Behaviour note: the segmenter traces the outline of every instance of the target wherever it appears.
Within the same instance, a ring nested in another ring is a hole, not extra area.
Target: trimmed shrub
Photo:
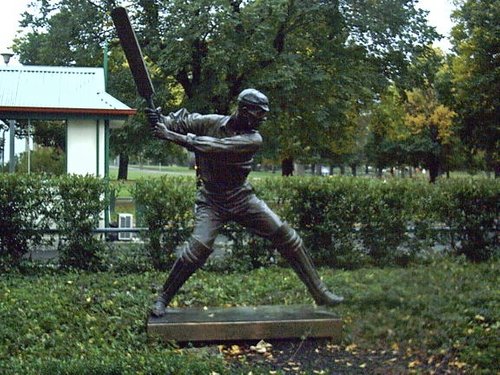
[[[294,177],[254,180],[253,185],[258,197],[262,199],[284,220],[299,232],[317,265],[347,268],[354,268],[366,265],[406,265],[435,249],[461,254],[473,261],[483,261],[499,255],[498,236],[499,198],[500,185],[497,180],[476,180],[460,179],[444,180],[432,185],[420,180],[406,179],[382,180],[355,178]],[[98,265],[102,244],[92,233],[106,204],[104,200],[105,182],[92,177],[66,176],[48,179],[44,177],[3,175],[0,180],[0,266],[19,264],[30,244],[37,246],[43,239],[40,230],[50,227],[58,227],[62,241],[61,260],[63,265],[91,269]],[[166,177],[140,180],[131,189],[136,204],[138,225],[148,227],[146,248],[153,267],[160,270],[168,269],[173,262],[175,250],[187,241],[193,229],[196,186],[194,177]],[[239,226],[230,223],[223,228],[225,255],[217,264],[218,269],[243,271],[280,262],[268,241],[255,237]]]
[[[54,203],[55,222],[64,240],[60,249],[61,263],[65,266],[87,269],[92,269],[97,267],[99,263],[98,253],[103,250],[103,242],[94,235],[93,230],[98,226],[100,217],[106,206],[104,199],[105,187],[104,181],[90,176],[63,176],[53,180],[57,187],[58,195]]]
[[[295,177],[254,180],[253,185],[259,198],[263,199],[283,220],[288,222],[301,234],[316,264],[344,268],[354,268],[370,264],[381,265],[406,265],[434,247],[453,250],[456,254],[465,254],[470,260],[486,260],[498,253],[498,199],[499,185],[497,181],[475,180],[447,180],[432,185],[422,180],[400,179],[385,181],[372,179],[350,178]],[[195,191],[194,179],[170,177],[157,180],[148,179],[138,183],[134,195],[145,219],[145,225],[151,228],[149,250],[157,267],[164,268],[165,261],[159,257],[170,256],[175,248],[188,238],[192,229]],[[221,232],[227,239],[227,252],[224,263],[216,268],[243,271],[275,263],[281,258],[275,256],[269,242],[249,234],[243,227],[230,223]]]
[[[155,269],[164,270],[172,264],[175,248],[188,239],[193,227],[193,213],[196,185],[194,178],[186,177],[169,177],[165,176],[157,179],[142,179],[138,181],[131,191],[139,212],[138,216],[139,224],[149,227],[149,241],[147,248]]]
[[[52,195],[50,184],[36,176],[28,175],[0,174],[0,269],[6,269],[12,267],[17,267],[28,250],[28,245],[36,246],[42,243],[43,237],[39,230],[47,227],[50,219],[48,212],[49,208],[46,203]]]
[[[465,255],[470,261],[484,261],[499,255],[499,246],[500,194],[499,183],[495,180],[484,180],[464,179],[459,181],[455,180],[443,181],[437,186],[439,200],[436,201],[431,209],[439,214],[438,218],[450,228],[448,235],[448,241],[456,253]]]
[[[102,247],[102,243],[94,236],[93,231],[98,225],[100,215],[106,206],[104,199],[105,184],[103,180],[88,176],[72,176],[50,177],[43,175],[4,174],[0,176],[0,267],[19,266],[23,256],[28,252],[29,246],[36,247],[45,241],[44,234],[48,229],[58,229],[61,240],[61,265],[88,269],[98,265],[98,253]]]

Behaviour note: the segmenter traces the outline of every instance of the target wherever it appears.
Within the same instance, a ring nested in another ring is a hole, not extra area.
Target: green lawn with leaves
[[[173,177],[180,176],[186,176],[195,177],[195,170],[187,167],[173,165],[167,166],[160,166],[144,165],[142,167],[135,165],[128,169],[128,179],[125,181],[117,181],[118,170],[115,166],[110,168],[110,174],[111,186],[116,189],[116,196],[122,198],[127,198],[131,196],[130,191],[132,185],[134,185],[137,180],[152,178],[157,178],[165,175]],[[250,180],[264,178],[281,176],[281,172],[276,172],[274,173],[266,171],[253,171],[250,176]]]
[[[92,273],[39,270],[27,274],[13,273],[0,275],[0,374],[197,374],[270,373],[287,373],[267,361],[253,363],[244,355],[233,357],[221,346],[199,348],[179,347],[173,343],[163,343],[146,336],[146,311],[165,275],[155,272],[132,273],[104,272]],[[325,282],[337,292],[346,296],[346,302],[334,309],[344,320],[343,342],[335,347],[341,359],[343,351],[358,360],[360,364],[348,363],[359,371],[370,371],[371,364],[364,357],[371,353],[388,354],[385,365],[388,370],[393,365],[415,373],[448,370],[452,373],[494,374],[498,369],[499,348],[498,344],[500,303],[498,287],[499,262],[473,264],[458,260],[444,260],[433,264],[402,268],[372,268],[349,271],[319,270]],[[291,270],[272,267],[243,274],[224,274],[200,270],[187,283],[172,303],[177,306],[213,306],[279,304],[311,304],[312,300]],[[329,373],[338,371],[340,358],[327,363],[294,366],[299,373]]]

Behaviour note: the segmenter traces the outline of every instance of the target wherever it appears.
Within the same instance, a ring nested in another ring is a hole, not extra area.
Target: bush
[[[175,248],[188,239],[193,227],[193,213],[195,190],[195,179],[188,177],[178,177],[174,178],[165,176],[157,179],[140,179],[130,191],[138,208],[138,224],[149,227],[149,243],[147,247],[155,269],[163,270],[169,267],[172,262]]]
[[[494,180],[484,180],[465,179],[461,180],[442,181],[438,186],[439,199],[431,209],[439,213],[439,217],[451,230],[449,234],[449,241],[454,250],[459,254],[464,254],[470,261],[484,261],[498,255],[499,249],[499,227],[500,191],[498,182]]]
[[[356,178],[272,178],[253,181],[257,195],[300,233],[317,264],[347,268],[354,268],[369,264],[382,265],[407,265],[434,246],[452,249],[458,254],[465,254],[470,260],[486,260],[498,253],[498,237],[494,235],[497,229],[499,184],[495,181],[478,180],[472,181],[457,179],[431,185],[424,181],[408,179],[386,181]],[[146,225],[153,229],[150,234],[150,251],[157,266],[164,268],[167,260],[159,258],[172,254],[174,249],[189,237],[192,227],[195,190],[193,178],[170,178],[144,180],[138,183],[134,196],[140,206]],[[268,265],[277,262],[269,242],[255,237],[237,225],[229,224],[224,227],[221,233],[227,238],[228,255],[218,268],[243,271]]]
[[[66,163],[64,152],[52,147],[41,147],[29,152],[30,164],[30,173],[48,173],[54,175],[65,175]],[[16,165],[16,171],[19,173],[26,173],[28,170],[28,154],[25,152],[21,153],[19,161]]]
[[[289,222],[303,238],[316,264],[335,267],[355,268],[370,264],[381,265],[406,265],[424,256],[434,248],[464,255],[472,261],[483,261],[499,255],[498,236],[499,198],[500,185],[497,180],[476,180],[460,179],[444,180],[432,185],[420,180],[396,179],[387,181],[358,178],[314,178],[272,178],[255,180],[253,184],[257,194],[285,221]],[[37,245],[43,240],[39,230],[56,224],[63,240],[62,261],[64,265],[89,268],[97,266],[102,245],[92,233],[105,206],[104,197],[105,182],[91,177],[66,176],[48,179],[44,177],[3,175],[0,179],[0,224],[0,257],[4,264],[18,264],[30,244]],[[144,179],[137,182],[131,192],[136,203],[138,225],[149,227],[146,248],[154,268],[161,270],[169,268],[174,258],[175,250],[189,238],[193,227],[196,189],[194,177],[165,177],[155,179]],[[237,225],[227,224],[221,232],[228,240],[224,245],[227,251],[222,263],[216,264],[219,269],[244,271],[276,263],[282,258],[276,257],[270,242],[256,237]]]
[[[50,217],[46,203],[51,195],[50,185],[36,176],[26,175],[0,174],[0,269],[5,269],[11,267],[17,267],[20,263],[23,257],[28,251],[28,245],[38,246],[43,239],[42,233],[38,230],[45,228],[48,224]]]
[[[106,205],[104,198],[105,184],[102,180],[87,176],[65,176],[49,178],[45,175],[29,175],[9,174],[0,176],[0,266],[4,268],[8,266],[18,267],[23,257],[28,251],[30,246],[35,247],[40,245],[44,240],[44,233],[49,229],[58,229],[61,240],[61,261],[63,265],[84,268],[91,268],[96,266],[98,262],[97,255],[103,244],[94,236],[93,231],[98,225],[99,217]]]
[[[99,263],[98,254],[103,248],[103,242],[96,238],[93,231],[98,225],[100,217],[106,206],[104,199],[105,185],[102,180],[88,176],[78,176],[65,176],[52,180],[57,183],[58,199],[54,202],[55,222],[64,239],[63,244],[60,249],[61,263],[65,266],[87,269],[96,268]]]

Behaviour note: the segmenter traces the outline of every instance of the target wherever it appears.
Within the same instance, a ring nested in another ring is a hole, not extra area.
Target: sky
[[[9,5],[5,5],[5,0],[4,0],[0,15],[0,53],[8,52],[14,38],[19,28],[18,24],[22,14],[26,9],[31,0],[13,0],[9,1]],[[422,8],[430,11],[428,18],[429,23],[436,28],[439,33],[448,36],[452,26],[450,18],[450,14],[453,8],[451,0],[420,0],[418,5]],[[450,49],[450,42],[446,39],[442,39],[437,45],[446,51]],[[9,65],[13,65],[18,64],[15,55]],[[0,59],[0,63],[4,63]]]

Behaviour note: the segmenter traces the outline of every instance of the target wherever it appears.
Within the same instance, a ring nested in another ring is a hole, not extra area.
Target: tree
[[[406,161],[405,156],[404,147],[402,142],[409,137],[408,129],[404,125],[404,109],[402,100],[395,86],[390,86],[381,96],[379,100],[375,101],[370,108],[368,118],[368,127],[369,133],[367,142],[365,148],[365,152],[369,161],[375,165],[379,177],[381,176],[383,168],[402,164]]]
[[[499,93],[500,89],[500,70],[499,66],[500,52],[498,21],[500,17],[500,8],[498,0],[466,0],[457,2],[458,8],[453,14],[456,24],[452,31],[452,41],[455,54],[452,65],[455,90],[455,107],[461,127],[459,134],[462,140],[473,155],[484,153],[488,170],[494,170],[496,176],[500,175],[500,134],[498,124],[500,113]]]
[[[445,156],[446,145],[450,144],[454,134],[453,127],[456,113],[437,101],[436,92],[432,87],[425,90],[421,89],[415,89],[407,93],[407,101],[405,104],[405,123],[411,134],[409,148],[409,152],[419,156],[418,158],[429,171],[430,182],[434,183],[443,167],[443,163]]]
[[[364,106],[391,81],[403,81],[409,64],[437,35],[426,23],[424,12],[416,8],[414,0],[349,1],[333,0],[299,0],[245,1],[241,0],[151,1],[133,0],[128,3],[128,8],[158,91],[157,100],[167,111],[182,105],[188,109],[202,112],[229,113],[234,104],[233,99],[245,87],[256,86],[267,93],[274,105],[268,124],[262,129],[277,147],[271,150],[290,166],[295,158],[304,158],[331,153],[333,144],[351,130],[348,112],[355,100]],[[85,64],[90,66],[103,60],[98,53],[106,40],[110,43],[111,57],[116,58],[113,75],[123,71],[124,66],[120,63],[109,12],[116,2],[107,0],[34,0],[41,7],[38,14],[25,16],[23,25],[33,29],[17,42],[16,50],[25,63]],[[123,131],[122,151],[133,154],[136,143],[143,147],[148,143],[144,138],[134,139],[135,135],[146,134],[139,125],[133,123]],[[125,85],[111,85],[109,90],[119,98],[138,107],[129,97],[135,90],[124,90]]]

